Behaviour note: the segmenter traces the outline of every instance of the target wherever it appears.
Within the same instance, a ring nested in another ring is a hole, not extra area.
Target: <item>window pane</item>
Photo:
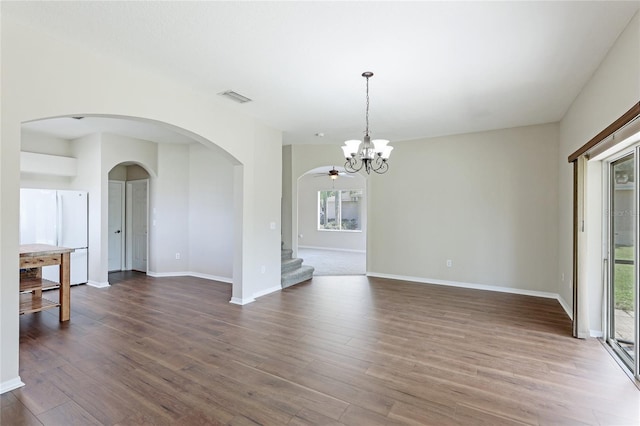
[[[318,230],[361,230],[361,203],[363,190],[344,190],[342,191],[318,191]]]
[[[336,218],[336,210],[340,206],[336,202],[336,193],[333,191],[319,191],[319,216],[318,229],[338,229]]]
[[[325,229],[326,219],[326,201],[327,195],[325,191],[318,191],[318,229]]]
[[[361,203],[363,192],[362,190],[348,190],[344,191],[341,191],[341,229],[346,230],[361,230]]]
[[[635,212],[635,163],[634,156],[630,155],[611,164],[611,172],[610,218],[612,241],[611,253],[613,258],[612,267],[610,303],[609,312],[610,331],[609,342],[622,360],[633,370],[635,354],[635,326],[637,322],[635,302],[635,226],[637,218]]]

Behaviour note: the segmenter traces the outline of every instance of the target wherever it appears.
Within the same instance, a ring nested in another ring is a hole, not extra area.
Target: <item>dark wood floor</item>
[[[488,425],[517,424],[571,425],[640,424],[640,393],[597,341],[570,338],[570,321],[556,300],[358,277],[316,277],[311,281],[262,298],[244,307],[229,304],[231,286],[195,278],[149,278],[140,274],[109,277],[114,284],[109,288],[73,287],[71,323],[60,325],[55,310],[20,317],[20,375],[27,386],[2,395],[2,425],[180,424],[279,425],[339,424]]]

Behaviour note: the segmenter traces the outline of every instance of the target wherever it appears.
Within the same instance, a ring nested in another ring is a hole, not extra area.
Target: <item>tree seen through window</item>
[[[359,190],[334,190],[318,191],[318,230],[326,230],[361,231],[361,203],[363,190]]]

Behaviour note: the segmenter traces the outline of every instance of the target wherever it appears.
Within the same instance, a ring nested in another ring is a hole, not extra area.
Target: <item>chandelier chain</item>
[[[365,133],[368,137],[369,133],[369,83],[369,78],[367,75],[366,80],[366,128]]]

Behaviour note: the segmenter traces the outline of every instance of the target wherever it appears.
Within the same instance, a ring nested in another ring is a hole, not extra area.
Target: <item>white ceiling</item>
[[[640,5],[639,1],[537,2],[95,2],[2,2],[2,13],[75,44],[87,47],[106,57],[112,56],[189,83],[192,87],[284,132],[284,143],[336,143],[361,137],[364,129],[365,81],[360,75],[364,70],[376,73],[370,81],[371,108],[370,125],[372,136],[394,141],[559,121]],[[244,105],[217,97],[224,90],[233,90],[254,100]],[[314,135],[322,131],[323,139]]]

